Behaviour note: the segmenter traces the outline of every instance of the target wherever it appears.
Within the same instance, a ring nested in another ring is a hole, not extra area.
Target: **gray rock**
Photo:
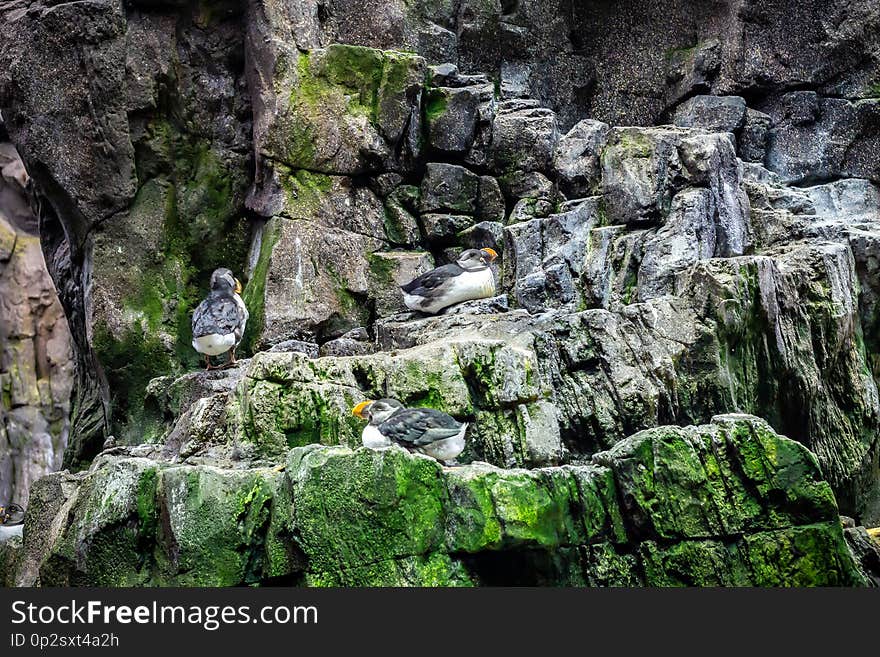
[[[271,352],[290,352],[303,354],[310,358],[317,358],[319,354],[319,345],[315,343],[298,340],[284,340],[273,345],[266,351]]]
[[[258,271],[262,271],[264,277],[260,285],[250,282],[244,298],[251,308],[263,308],[263,317],[252,311],[252,318],[262,329],[257,338],[258,344],[267,347],[278,342],[292,339],[312,341],[338,336],[356,326],[362,326],[369,320],[370,254],[382,250],[384,243],[372,237],[337,228],[332,228],[310,221],[285,219],[278,216],[268,223]],[[320,269],[313,263],[322,263]]]
[[[548,308],[575,307],[581,298],[578,282],[589,247],[591,229],[599,220],[599,197],[585,201],[568,212],[509,225],[504,230],[505,242],[504,287],[512,291],[516,304],[532,313],[541,312]]]
[[[549,216],[553,209],[553,205],[550,200],[542,198],[523,198],[516,203],[507,220],[509,224],[519,223],[530,220],[534,218],[541,218]]]
[[[545,200],[551,202],[555,200],[557,195],[553,182],[543,174],[536,172],[524,172],[518,170],[502,176],[498,180],[506,199],[512,203],[524,198]]]
[[[430,213],[428,214],[423,214],[420,219],[426,238],[429,242],[449,242],[459,233],[474,225],[476,221],[475,217],[468,215],[460,215],[440,213]]]
[[[712,258],[715,254],[719,230],[715,223],[715,208],[711,193],[705,189],[689,189],[678,193],[674,198],[669,216],[661,228],[645,240],[642,249],[641,259],[637,274],[638,300],[642,301],[674,292],[676,274],[699,261]]]
[[[400,287],[408,283],[418,276],[434,268],[434,261],[431,255],[425,252],[394,251],[386,252],[379,251],[370,255],[369,293],[373,303],[375,316],[380,318],[390,316],[407,310]]]
[[[563,192],[570,197],[583,197],[595,192],[601,181],[601,173],[599,157],[610,129],[608,125],[599,121],[584,119],[576,124],[570,131],[560,138],[554,152],[554,168],[559,178],[559,183]]]
[[[698,130],[669,128],[618,128],[612,130],[608,145],[602,155],[603,181],[608,219],[613,223],[641,226],[663,223],[668,215],[673,198],[678,190],[689,184],[709,187],[718,217],[716,221],[719,230],[718,255],[738,255],[746,252],[751,245],[750,226],[748,220],[748,199],[742,187],[742,174],[731,142],[722,134],[708,134]]]
[[[502,223],[498,222],[490,222],[482,221],[457,234],[458,241],[463,249],[471,248],[480,249],[488,247],[494,250],[503,260],[503,237],[504,227]]]
[[[692,39],[687,41],[687,46],[675,48],[667,54],[667,62],[666,81],[668,86],[666,92],[669,104],[673,105],[696,92],[707,92],[720,72],[724,54],[721,42],[716,37],[694,43]]]
[[[746,118],[746,102],[741,96],[727,96],[697,95],[685,101],[677,107],[673,117],[673,122],[676,126],[701,128],[713,132],[727,132],[734,133],[739,131],[743,128]]]
[[[493,176],[481,176],[480,181],[479,192],[477,204],[477,216],[481,221],[492,222],[499,222],[504,220],[505,210],[505,202],[498,182]]]
[[[446,308],[439,314],[443,315],[475,315],[505,313],[509,311],[508,299],[507,295],[499,295],[494,297],[463,302]]]
[[[388,239],[388,220],[383,202],[368,186],[360,185],[348,177],[316,174],[303,170],[292,172],[280,167],[279,172],[279,188],[276,192],[283,197],[275,214],[294,220],[302,220],[359,234],[381,240]],[[392,231],[392,236],[398,236]]]
[[[445,62],[457,59],[457,35],[449,29],[435,23],[431,23],[419,30],[417,39],[418,51],[429,62]]]
[[[768,132],[772,123],[770,116],[747,107],[744,123],[738,138],[738,148],[739,156],[746,162],[763,163],[766,156],[766,151]]]
[[[329,341],[321,345],[320,350],[320,356],[324,357],[329,356],[341,357],[366,355],[375,351],[375,347],[370,343],[343,336],[339,338]]]
[[[683,130],[667,128],[613,128],[610,133],[608,143],[602,154],[603,184],[608,219],[612,223],[636,225],[660,223],[668,212],[682,168],[677,148]]]
[[[447,62],[445,63],[429,66],[430,78],[431,85],[435,87],[447,87],[452,86],[453,81],[459,76],[458,67],[453,63]]]
[[[551,170],[554,152],[559,136],[555,113],[548,109],[537,107],[530,107],[523,101],[517,101],[515,105],[508,101],[501,105],[493,123],[492,134],[491,155],[495,168],[500,171],[514,170],[546,172]]]
[[[480,189],[480,177],[464,167],[440,163],[429,163],[426,168],[425,175],[421,183],[420,210],[424,213],[442,211],[474,215],[477,211]]]
[[[431,146],[437,150],[449,153],[465,153],[472,147],[476,132],[480,99],[479,95],[467,87],[454,89],[448,88],[432,88],[426,95],[426,108],[428,139]]]
[[[878,212],[880,208],[880,188],[876,183],[863,179],[844,179],[821,185],[803,188],[801,190],[812,202],[815,214],[842,217],[852,222],[861,216],[868,216],[875,222],[880,220]]]
[[[384,170],[406,170],[419,153],[419,134],[421,122],[420,102],[426,67],[424,59],[418,56],[342,44],[331,44],[325,48],[303,53],[291,48],[274,53],[276,60],[271,75],[252,78],[255,92],[262,97],[274,96],[274,102],[256,106],[260,111],[254,123],[261,128],[255,134],[255,144],[262,155],[294,167],[338,175],[357,175]],[[249,41],[255,59],[267,57],[260,49],[278,48],[276,35],[270,30],[269,38],[262,41],[258,36]]]
[[[880,544],[870,536],[864,526],[844,526],[844,537],[863,574],[868,580],[873,582],[873,586],[880,587]]]
[[[392,172],[388,172],[379,175],[371,179],[371,188],[380,198],[384,199],[402,184],[403,178],[400,174]]]
[[[369,340],[369,335],[368,331],[366,327],[357,327],[343,334],[342,338],[345,338],[363,342]]]
[[[795,183],[819,182],[840,177],[861,177],[876,180],[880,179],[876,157],[878,144],[875,134],[880,121],[880,100],[851,101],[838,98],[824,98],[814,92],[800,91],[784,95],[779,104],[770,108],[769,112],[773,119],[773,126],[769,132],[766,160],[767,168],[777,173],[784,182]]]
[[[385,235],[389,242],[398,246],[415,247],[422,237],[417,219],[419,198],[419,188],[411,185],[400,185],[386,197],[384,202],[385,208]]]

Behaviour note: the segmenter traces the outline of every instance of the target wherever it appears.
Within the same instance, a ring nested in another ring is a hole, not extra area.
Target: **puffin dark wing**
[[[209,297],[198,306],[193,315],[192,326],[193,337],[198,337],[213,334],[227,335],[236,331],[244,319],[242,312],[234,299],[227,297],[213,298]]]
[[[457,435],[460,431],[462,425],[449,415],[435,409],[421,408],[403,409],[396,413],[378,427],[381,434],[394,441],[416,447],[430,444],[437,441]]]
[[[423,274],[401,288],[405,293],[421,296],[428,296],[441,290],[446,283],[451,279],[461,274],[464,270],[457,264],[453,263],[447,265],[441,266]]]

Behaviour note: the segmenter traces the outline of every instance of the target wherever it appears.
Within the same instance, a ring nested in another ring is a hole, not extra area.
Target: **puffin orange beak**
[[[492,249],[490,248],[484,248],[480,250],[487,254],[488,254],[490,262],[494,261],[497,257],[498,254]]]
[[[240,281],[236,278],[235,281],[235,293],[240,295],[242,292],[242,285]]]
[[[364,410],[371,404],[373,403],[373,400],[368,400],[360,403],[355,406],[352,410],[352,414],[362,419],[366,419],[363,414]]]

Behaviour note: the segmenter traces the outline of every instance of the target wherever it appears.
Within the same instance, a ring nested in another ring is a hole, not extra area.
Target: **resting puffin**
[[[497,256],[496,252],[490,248],[470,249],[463,251],[456,262],[436,268],[416,278],[401,288],[404,294],[404,303],[410,309],[433,314],[449,306],[466,301],[494,296],[495,292],[495,282],[493,273],[489,265]]]
[[[374,448],[388,446],[393,442],[427,455],[441,462],[453,461],[465,449],[465,435],[468,424],[459,422],[444,412],[429,408],[405,408],[401,402],[393,399],[382,399],[360,402],[353,410],[353,414],[369,421],[362,434],[362,442],[365,447]]]
[[[248,311],[240,295],[242,289],[241,284],[228,268],[218,268],[211,275],[211,291],[196,309],[192,319],[193,348],[206,356],[206,370],[213,369],[210,358],[231,351],[229,360],[224,367],[235,364],[235,349],[241,341],[249,315]]]

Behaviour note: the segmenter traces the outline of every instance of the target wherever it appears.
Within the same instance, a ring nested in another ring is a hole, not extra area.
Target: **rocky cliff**
[[[68,437],[69,403],[73,376],[70,338],[66,320],[44,262],[37,233],[37,221],[28,204],[25,191],[30,181],[13,146],[10,142],[0,142],[0,320],[0,505],[12,502],[27,505],[30,486],[37,479],[60,468]]]
[[[18,555],[21,583],[514,583],[531,583],[852,584],[863,581],[842,539],[835,508],[870,526],[880,520],[880,305],[880,71],[879,3],[720,2],[698,7],[679,1],[347,2],[55,2],[17,0],[0,5],[8,34],[20,46],[0,53],[0,108],[35,184],[42,246],[71,326],[77,368],[66,467],[89,472],[44,478]],[[453,471],[402,453],[357,451],[360,427],[348,411],[355,402],[378,395],[442,409],[472,424],[465,468]],[[253,358],[224,373],[185,373],[198,365],[189,344],[189,315],[220,263],[242,273],[251,320],[245,345]],[[426,318],[404,312],[396,285],[474,245],[498,250],[499,297]],[[225,517],[208,543],[189,531],[213,517]],[[324,520],[337,513],[346,532]],[[745,412],[767,421],[727,418]],[[718,509],[704,518],[709,497]]]

